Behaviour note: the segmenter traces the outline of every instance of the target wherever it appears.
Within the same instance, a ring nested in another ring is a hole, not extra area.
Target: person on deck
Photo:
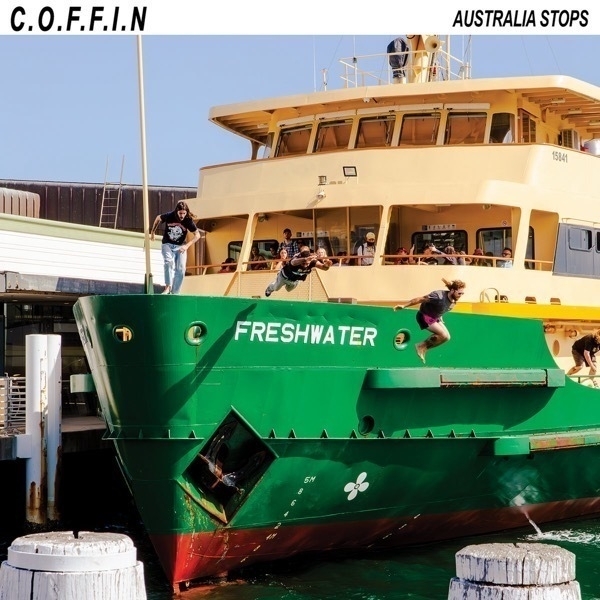
[[[404,305],[399,304],[394,307],[394,311],[420,304],[416,317],[417,322],[422,330],[426,329],[432,333],[428,339],[416,344],[416,351],[420,359],[425,363],[425,357],[427,350],[440,345],[450,340],[450,334],[441,316],[454,308],[457,302],[464,293],[465,283],[459,280],[448,281],[443,279],[447,289],[437,290],[431,292],[425,296],[414,298]]]
[[[292,240],[292,233],[290,229],[286,227],[283,231],[284,240],[279,243],[278,251],[281,251],[282,248],[285,248],[289,257],[294,257],[300,250],[297,240]]]
[[[600,349],[600,329],[593,333],[583,336],[574,342],[572,346],[572,354],[575,364],[567,373],[567,377],[578,373],[585,364],[589,367],[589,374],[592,378],[596,373],[596,360],[595,355]],[[592,380],[595,387],[599,386],[595,380]]]
[[[274,292],[285,286],[286,290],[289,292],[296,288],[300,281],[304,281],[313,269],[316,268],[323,270],[328,270],[332,264],[331,260],[327,258],[319,259],[317,255],[310,252],[309,246],[302,246],[299,253],[292,257],[278,272],[274,281],[269,284],[265,291],[265,296],[268,297]]]
[[[162,294],[179,294],[183,281],[186,267],[187,249],[200,239],[200,234],[194,222],[195,216],[190,211],[186,202],[180,200],[172,212],[157,215],[151,229],[150,238],[153,242],[155,233],[161,222],[166,224],[162,240],[162,254],[164,262],[165,288]],[[188,232],[192,233],[193,237],[190,241],[186,242]]]

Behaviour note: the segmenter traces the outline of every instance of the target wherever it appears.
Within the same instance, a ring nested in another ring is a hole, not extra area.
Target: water
[[[465,539],[390,553],[348,558],[311,559],[301,558],[257,569],[234,582],[192,588],[181,595],[182,600],[447,600],[450,579],[455,575],[454,554],[469,544],[497,542],[540,542],[558,545],[574,553],[576,557],[576,578],[580,585],[583,600],[600,600],[600,518],[563,523],[538,526],[532,523],[532,529],[489,536]],[[148,600],[170,600],[173,596],[155,560],[147,562],[143,555],[152,548],[139,546],[136,541],[145,565]]]
[[[600,518],[541,525],[533,524],[527,529],[490,536],[462,539],[444,543],[392,552],[348,556],[328,555],[327,559],[319,558],[295,558],[275,564],[258,566],[233,582],[193,588],[181,594],[181,600],[447,600],[449,581],[455,574],[454,553],[470,544],[497,542],[544,542],[561,546],[576,555],[576,578],[582,589],[582,600],[600,600]],[[83,452],[77,455],[64,455],[63,502],[61,508],[64,521],[58,529],[66,530],[123,532],[132,538],[138,551],[138,558],[143,562],[148,600],[170,600],[175,596],[164,575],[113,457],[108,460],[103,453]],[[24,511],[19,498],[6,494],[5,501],[11,500],[0,522],[0,560],[4,560],[11,541],[22,534],[13,524],[22,522]],[[23,474],[18,474],[16,461],[0,461],[0,481],[11,482],[11,489],[23,489]]]
[[[581,587],[582,600],[600,600],[600,518],[540,526],[541,533],[537,533],[534,528],[490,536],[469,538],[382,554],[368,554],[363,556],[318,558],[295,558],[275,564],[258,566],[236,580],[225,583],[192,587],[178,596],[174,595],[163,573],[153,549],[133,509],[130,505],[115,522],[94,529],[128,534],[132,538],[138,552],[138,559],[143,562],[148,600],[171,600],[176,597],[182,600],[447,600],[449,581],[455,574],[454,554],[469,544],[497,542],[542,542],[557,545],[573,552],[576,557],[576,578]],[[0,560],[6,559],[6,549],[14,538],[23,533],[0,534]]]

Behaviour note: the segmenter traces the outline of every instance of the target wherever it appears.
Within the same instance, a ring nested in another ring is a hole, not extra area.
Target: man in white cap
[[[375,250],[375,245],[376,237],[373,232],[368,232],[365,236],[365,243],[360,246],[357,250],[358,258],[358,264],[364,266],[372,265],[374,260]]]

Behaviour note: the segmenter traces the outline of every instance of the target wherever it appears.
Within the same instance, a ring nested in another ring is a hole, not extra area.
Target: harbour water
[[[262,565],[231,582],[194,587],[181,594],[182,600],[447,600],[449,580],[455,575],[454,554],[468,544],[496,542],[542,542],[559,545],[576,555],[576,578],[582,589],[582,600],[600,600],[600,515],[598,518],[543,525],[531,524],[530,528],[489,536],[463,539],[382,554],[367,554],[348,556],[333,555],[317,558],[296,558],[270,565]],[[78,455],[65,455],[61,530],[87,530],[125,533],[133,539],[144,567],[148,600],[171,600],[174,596],[141,523],[113,456],[85,452]],[[22,511],[13,503],[0,521],[0,560],[4,560],[11,541],[24,533],[17,528]],[[13,461],[3,461],[0,465],[0,479],[20,482]]]
[[[582,600],[600,600],[600,518],[541,526],[541,535],[534,528],[491,536],[464,539],[391,553],[356,557],[317,559],[296,559],[274,566],[265,567],[234,582],[193,588],[181,595],[184,600],[447,600],[449,581],[455,574],[454,554],[464,546],[474,543],[505,542],[538,542],[554,544],[569,550],[576,555],[576,578],[581,587]],[[160,573],[154,570],[159,566],[151,561],[145,561],[148,600],[169,600],[172,596]]]

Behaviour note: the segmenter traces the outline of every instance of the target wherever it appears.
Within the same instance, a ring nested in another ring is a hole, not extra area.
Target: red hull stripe
[[[261,561],[271,561],[306,552],[322,552],[341,549],[374,549],[391,548],[489,533],[530,526],[529,519],[538,524],[600,513],[600,497],[534,505],[443,514],[410,516],[402,519],[385,519],[369,521],[338,522],[320,525],[287,526],[247,529],[232,529],[224,528],[211,532],[162,535],[149,535],[167,575],[172,584],[202,578],[218,576]]]

